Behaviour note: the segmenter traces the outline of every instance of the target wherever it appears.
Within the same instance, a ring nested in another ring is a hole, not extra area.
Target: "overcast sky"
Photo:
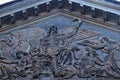
[[[116,0],[116,1],[120,1],[120,0]]]
[[[0,0],[0,5],[11,1],[15,1],[13,0]]]

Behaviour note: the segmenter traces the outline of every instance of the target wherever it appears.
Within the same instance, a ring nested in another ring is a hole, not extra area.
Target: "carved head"
[[[52,35],[54,35],[58,33],[58,30],[56,26],[52,26],[51,28],[50,26],[49,32],[49,36]]]
[[[36,53],[41,51],[37,48],[36,49],[35,47],[33,51]]]
[[[109,38],[105,37],[103,37],[99,40],[103,43],[106,42],[109,42]]]
[[[98,56],[98,55],[95,50],[89,47],[86,47],[86,49],[87,53],[88,51],[87,56],[90,56],[92,53],[93,57],[94,57]]]
[[[24,52],[23,51],[20,51],[16,52],[16,57],[17,59],[21,59],[24,55]]]
[[[23,52],[23,56],[28,56],[28,53],[27,52]]]
[[[73,46],[75,47],[72,47],[71,51],[76,52],[76,51],[80,51],[80,50],[77,46]]]

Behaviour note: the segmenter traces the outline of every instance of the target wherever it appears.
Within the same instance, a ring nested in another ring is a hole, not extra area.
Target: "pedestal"
[[[35,16],[37,16],[39,15],[39,10],[37,5],[35,8],[34,6]]]
[[[47,12],[49,12],[51,8],[50,7],[50,2],[46,3],[47,8]]]
[[[23,13],[23,18],[24,20],[28,19],[27,11],[26,10],[22,11]]]
[[[62,1],[60,0],[58,0],[58,5],[59,9],[63,8]]]
[[[84,5],[80,5],[80,12],[81,14],[85,14]]]
[[[73,11],[73,8],[72,3],[73,2],[69,1],[69,11]]]
[[[11,21],[10,19],[11,23],[12,24],[13,24],[17,21],[15,19],[15,15],[13,14],[10,15]]]
[[[120,25],[120,15],[118,16],[118,20],[117,24]]]
[[[105,11],[103,11],[103,19],[104,21],[108,21],[108,13]]]
[[[91,14],[92,18],[96,18],[96,12],[95,8],[91,8]]]
[[[2,21],[0,17],[0,28],[2,28]]]

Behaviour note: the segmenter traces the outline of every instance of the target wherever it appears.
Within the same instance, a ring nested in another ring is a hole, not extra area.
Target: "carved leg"
[[[3,66],[0,66],[0,68],[2,75],[0,77],[1,80],[6,80],[8,77],[8,75],[6,71],[5,66],[1,65]]]

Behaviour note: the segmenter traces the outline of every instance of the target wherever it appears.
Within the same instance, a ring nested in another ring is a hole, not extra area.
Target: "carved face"
[[[57,34],[57,27],[53,26],[51,27],[50,27],[49,31],[49,35],[52,35]]]
[[[101,43],[108,42],[110,40],[106,37],[104,37],[100,39]]]
[[[20,59],[24,56],[21,54],[19,54],[16,56],[18,60],[19,59]]]
[[[12,35],[10,34],[6,36],[5,37],[5,42],[8,46],[12,47],[13,45],[18,43],[18,39]]]
[[[17,59],[21,59],[24,55],[23,56],[24,53],[20,51],[19,51],[17,52],[16,53],[16,57]]]

